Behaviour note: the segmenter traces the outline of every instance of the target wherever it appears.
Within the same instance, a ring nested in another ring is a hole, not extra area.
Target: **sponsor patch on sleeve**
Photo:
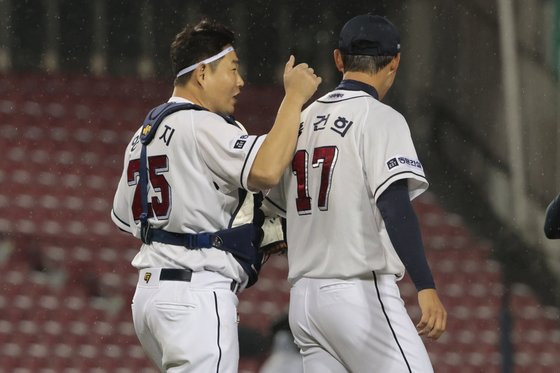
[[[420,161],[406,157],[402,156],[395,156],[386,161],[386,163],[388,170],[391,170],[396,167],[402,166],[406,166],[416,168],[420,170],[424,169],[423,168],[420,162]]]

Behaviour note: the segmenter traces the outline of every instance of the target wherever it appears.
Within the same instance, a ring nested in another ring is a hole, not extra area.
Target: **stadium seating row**
[[[113,194],[122,166],[122,152],[147,109],[163,100],[169,93],[161,83],[135,80],[37,74],[2,76],[0,88],[0,145],[4,153],[0,168],[0,207],[5,212],[0,220],[0,272],[3,278],[0,288],[0,372],[155,372],[137,342],[131,321],[129,306],[138,276],[130,264],[139,244],[135,239],[119,232],[108,218]],[[437,342],[428,342],[427,347],[437,372],[500,372],[502,364],[500,350],[503,284],[499,265],[489,259],[491,244],[475,239],[459,216],[445,211],[432,194],[426,193],[413,203],[420,220],[427,253],[443,300],[449,313],[448,332]],[[560,331],[558,310],[542,307],[526,287],[515,285],[511,290],[510,311],[514,321],[515,366],[519,371],[552,372],[560,365]],[[288,310],[287,258],[278,256],[267,261],[257,285],[240,294],[239,312],[241,326],[266,334],[271,323]],[[260,132],[273,121],[255,110],[254,100],[267,98],[274,107],[279,101],[278,91],[265,87],[245,91],[239,110]],[[420,317],[415,288],[406,276],[398,285],[411,317],[417,321]],[[240,363],[240,373],[256,373],[264,357],[244,357]]]

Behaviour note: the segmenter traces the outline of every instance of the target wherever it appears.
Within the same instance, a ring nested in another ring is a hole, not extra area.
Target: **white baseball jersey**
[[[244,130],[226,122],[223,118],[209,111],[181,110],[166,117],[160,125],[153,140],[147,147],[147,154],[149,173],[148,199],[152,215],[149,220],[152,227],[178,233],[190,233],[213,232],[232,227],[233,219],[239,208],[239,188],[248,189],[247,180],[254,159],[265,137],[248,136]],[[155,242],[149,245],[143,245],[131,264],[137,268],[188,268],[194,271],[208,270],[218,272],[240,283],[246,283],[247,275],[230,253],[212,248],[201,250],[189,250],[184,247]],[[141,145],[139,129],[134,135],[126,150],[124,168],[115,197],[111,215],[114,222],[121,229],[140,238],[140,225],[139,216],[142,211],[139,182],[139,174]],[[182,98],[173,97],[168,102],[190,102]]]
[[[406,121],[398,112],[363,91],[335,90],[311,104],[302,114],[302,126],[292,164],[286,172],[280,185],[269,193],[267,198],[279,207],[279,213],[283,208],[287,218],[289,281],[293,283],[300,278],[358,278],[371,277],[371,273],[404,275],[405,268],[392,245],[376,202],[385,189],[393,182],[400,179],[408,179],[409,192],[411,200],[422,193],[428,186],[422,166],[418,159]]]

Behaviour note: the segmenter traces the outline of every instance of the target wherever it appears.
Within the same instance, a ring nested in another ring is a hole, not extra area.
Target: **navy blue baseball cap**
[[[391,56],[395,56],[400,50],[400,36],[398,30],[387,18],[376,15],[366,14],[357,16],[349,20],[343,27],[340,33],[339,40],[339,50],[345,55]]]

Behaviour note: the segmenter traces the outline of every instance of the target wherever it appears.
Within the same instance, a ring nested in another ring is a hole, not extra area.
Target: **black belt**
[[[220,237],[215,234],[207,233],[191,234],[170,232],[159,229],[150,228],[149,230],[148,243],[155,242],[180,246],[184,246],[193,249],[208,248],[210,247],[221,248],[223,243]]]
[[[193,271],[189,269],[165,268],[161,270],[159,280],[175,281],[179,281],[190,282],[192,278]]]
[[[189,269],[164,268],[163,268],[160,273],[159,280],[162,281],[176,281],[191,282],[193,271]],[[236,292],[239,290],[239,284],[233,279],[230,288],[231,291]]]

